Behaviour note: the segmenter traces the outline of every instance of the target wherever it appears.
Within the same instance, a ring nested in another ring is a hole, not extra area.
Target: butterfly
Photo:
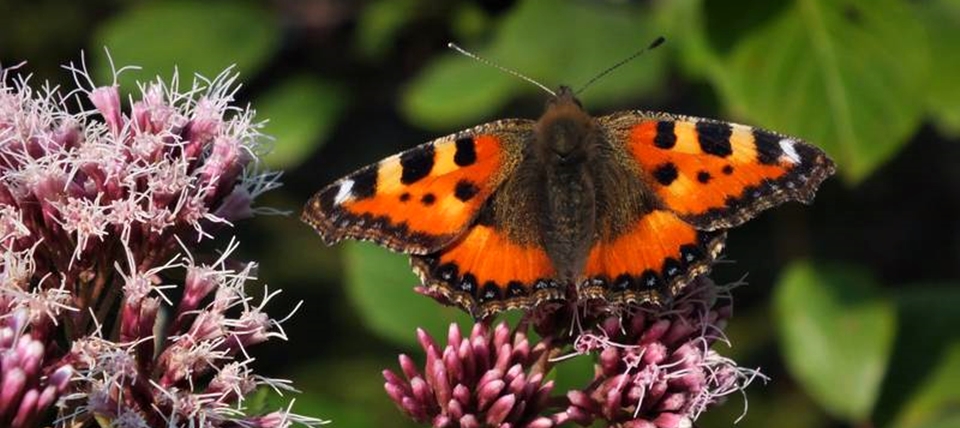
[[[571,289],[576,299],[603,299],[616,303],[662,302],[671,298],[696,276],[707,272],[723,248],[726,230],[742,224],[764,210],[787,201],[811,203],[820,184],[835,171],[834,163],[820,149],[799,139],[748,126],[708,119],[646,111],[623,111],[596,118],[589,115],[570,88],[562,85],[549,100],[539,120],[507,119],[484,124],[431,141],[362,168],[323,188],[307,202],[301,217],[330,245],[347,238],[370,241],[408,255],[427,292],[482,319],[505,309],[524,308],[569,298]]]

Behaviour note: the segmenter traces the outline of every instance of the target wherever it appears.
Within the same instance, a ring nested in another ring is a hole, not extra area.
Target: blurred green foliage
[[[776,291],[774,298],[782,350],[788,367],[807,387],[812,397],[823,405],[827,411],[836,417],[853,422],[863,423],[867,421],[876,402],[893,343],[896,314],[892,303],[877,295],[877,282],[866,272],[850,266],[830,266],[826,267],[797,263],[787,270]]]
[[[397,151],[476,123],[508,116],[536,117],[544,96],[534,86],[445,49],[448,40],[553,87],[566,83],[577,87],[662,34],[669,42],[605,76],[581,96],[596,115],[618,109],[651,109],[737,121],[795,135],[824,148],[838,162],[839,178],[827,182],[813,207],[784,206],[732,232],[727,255],[739,263],[715,268],[717,280],[732,280],[750,271],[751,286],[735,289],[739,309],[727,332],[736,348],[718,350],[770,375],[774,381],[748,389],[750,411],[740,426],[858,426],[925,428],[960,426],[960,174],[955,173],[960,157],[960,0],[755,0],[717,1],[512,0],[249,1],[91,1],[82,5],[66,0],[0,2],[0,59],[6,66],[26,59],[37,78],[63,82],[69,75],[55,67],[87,53],[98,84],[111,84],[115,66],[137,65],[143,68],[120,75],[122,86],[179,71],[183,82],[195,72],[211,78],[230,65],[236,66],[245,82],[237,97],[252,104],[276,142],[267,164],[287,170],[286,186],[261,202],[294,213],[313,191],[341,175]],[[422,359],[415,341],[416,326],[442,338],[450,321],[469,324],[466,315],[411,292],[416,282],[404,257],[368,245],[352,244],[326,249],[294,215],[262,217],[240,226],[243,256],[260,261],[260,279],[286,291],[270,309],[279,313],[303,298],[306,306],[286,326],[292,342],[251,350],[264,373],[293,379],[303,393],[295,396],[298,411],[335,420],[335,426],[398,426],[402,419],[382,390],[381,369],[394,366],[399,351]],[[559,386],[577,385],[590,375],[590,361],[581,358],[554,373]],[[699,426],[728,426],[740,415],[742,402],[736,399],[705,416]],[[263,394],[264,405],[282,405],[292,397]]]

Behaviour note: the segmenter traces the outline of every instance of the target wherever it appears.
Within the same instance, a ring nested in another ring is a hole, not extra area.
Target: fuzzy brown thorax
[[[595,235],[596,225],[596,191],[595,182],[590,172],[590,161],[594,156],[601,138],[593,118],[583,111],[580,103],[568,87],[563,86],[548,103],[546,110],[535,126],[534,150],[542,173],[540,215],[542,242],[560,278],[571,283],[580,276]]]

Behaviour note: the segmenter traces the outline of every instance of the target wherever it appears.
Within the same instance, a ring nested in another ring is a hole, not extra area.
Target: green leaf
[[[490,118],[507,98],[518,91],[518,85],[513,77],[490,71],[485,67],[463,57],[447,56],[432,64],[411,85],[404,96],[401,108],[413,121],[422,126],[438,129],[466,123],[481,118]]]
[[[817,266],[805,263],[797,263],[790,267],[777,286],[774,301],[782,352],[788,369],[809,394],[833,416],[855,424],[867,421],[877,399],[890,355],[895,331],[896,314],[893,305],[886,299],[879,296],[875,281],[869,274],[859,269],[847,266]]]
[[[884,393],[881,397],[875,419],[878,426],[910,428],[924,427],[929,424],[949,417],[948,408],[960,409],[960,389],[952,388],[943,389],[943,371],[956,370],[957,349],[960,345],[960,312],[956,311],[960,304],[960,284],[954,283],[936,284],[919,284],[915,283],[897,287],[898,331],[902,332],[897,338],[890,366],[897,369],[890,371],[884,383]],[[960,378],[955,374],[944,379],[956,379]]]
[[[332,85],[311,76],[298,76],[286,80],[271,89],[253,104],[257,107],[258,119],[270,119],[262,132],[275,138],[274,148],[265,158],[266,163],[273,168],[282,169],[295,167],[322,145],[338,120],[344,108],[344,98],[340,90]]]
[[[929,81],[929,96],[928,103],[931,113],[940,129],[954,137],[960,136],[960,87],[957,83],[957,73],[960,68],[960,46],[957,42],[960,38],[960,0],[934,0],[911,3],[918,11],[928,35],[932,57],[934,61]]]
[[[925,107],[930,58],[927,38],[915,11],[903,2],[895,0],[854,0],[839,2],[828,0],[794,0],[763,19],[755,19],[752,28],[738,28],[740,20],[704,14],[702,0],[683,0],[663,14],[689,28],[683,30],[683,64],[711,80],[732,115],[752,124],[799,136],[822,147],[837,161],[841,175],[850,183],[858,183],[895,155],[914,133],[920,124]],[[728,24],[740,37],[722,51],[712,42],[705,29]],[[709,19],[720,19],[713,25]]]
[[[479,49],[475,46],[463,46],[497,63],[529,76],[554,89],[561,83],[572,84],[575,89],[603,70],[646,45],[656,37],[645,9],[629,5],[619,5],[553,0],[527,0],[521,2],[499,23],[489,46]],[[490,116],[517,95],[537,91],[535,86],[459,55],[451,53],[432,63],[416,80],[405,94],[402,108],[411,120],[426,127],[447,128],[471,123]],[[601,79],[583,94],[584,101],[594,109],[633,98],[654,88],[663,76],[662,55],[650,54]]]
[[[110,81],[112,74],[110,62],[102,54],[100,47],[106,47],[116,65],[139,65],[150,80],[154,75],[168,76],[177,68],[184,78],[197,73],[211,78],[235,63],[238,70],[248,76],[254,76],[265,63],[279,43],[280,31],[275,18],[261,5],[255,2],[233,1],[206,1],[202,2],[167,1],[138,3],[107,21],[94,36],[95,52],[100,53],[95,68],[96,77]],[[138,73],[123,73],[120,82],[129,90]]]
[[[933,366],[934,368],[925,379],[919,390],[914,393],[892,427],[897,428],[916,428],[955,427],[960,426],[960,390],[958,390],[957,381],[960,377],[960,342],[954,341],[942,356],[939,362]]]
[[[451,322],[458,322],[461,326],[472,325],[472,320],[464,312],[456,308],[443,306],[432,299],[414,292],[413,287],[421,283],[412,272],[406,256],[389,252],[368,243],[349,242],[345,246],[345,277],[348,293],[370,329],[382,337],[398,344],[416,346],[416,328],[423,328],[439,340],[446,337],[447,328]]]
[[[416,17],[417,5],[416,0],[381,0],[368,3],[358,15],[356,34],[356,46],[360,53],[369,58],[378,58],[384,55],[395,39],[395,35],[411,20]]]
[[[853,184],[860,181],[893,156],[916,130],[922,118],[927,62],[926,42],[922,28],[905,4],[894,0],[837,2],[824,0],[798,0],[794,7],[741,43],[733,54],[730,65],[733,91],[727,98],[735,113],[749,117],[766,126],[801,136],[821,146],[837,159],[841,175]]]

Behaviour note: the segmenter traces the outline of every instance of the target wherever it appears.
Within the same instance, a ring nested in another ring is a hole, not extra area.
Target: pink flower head
[[[503,322],[491,331],[486,325],[477,323],[468,338],[463,338],[455,323],[450,326],[447,345],[441,349],[426,332],[418,329],[418,337],[428,359],[422,373],[410,357],[402,354],[399,359],[404,378],[388,370],[383,371],[386,391],[403,412],[418,422],[430,424],[435,427],[551,427],[561,423],[561,419],[541,416],[541,412],[546,409],[553,382],[544,380],[547,342],[532,346],[523,332],[513,331]]]
[[[259,386],[292,391],[287,382],[254,374],[248,350],[269,339],[286,339],[279,321],[267,313],[265,306],[277,292],[256,299],[246,294],[255,264],[229,260],[236,246],[233,242],[214,263],[195,262],[196,242],[216,238],[236,220],[265,210],[251,207],[258,195],[277,186],[278,173],[257,170],[263,137],[251,111],[233,107],[236,75],[228,70],[213,80],[197,78],[183,91],[176,76],[169,84],[159,80],[142,86],[139,96],[123,95],[117,85],[95,87],[84,70],[70,67],[79,88],[65,96],[51,88],[36,93],[25,79],[11,80],[6,70],[0,70],[0,366],[0,426],[22,427],[43,425],[151,427],[162,426],[257,427],[318,426],[322,421],[290,413],[289,408],[258,415],[247,414],[245,399]],[[67,105],[94,105],[93,111],[73,113]]]
[[[26,310],[20,310],[0,320],[0,426],[15,428],[30,427],[38,424],[68,386],[74,371],[69,364],[51,364],[46,357],[46,344],[24,331],[28,329]]]
[[[514,333],[503,323],[490,333],[484,323],[477,323],[469,339],[462,339],[458,327],[451,326],[447,345],[441,349],[425,332],[418,333],[428,359],[422,373],[408,356],[401,355],[400,362],[404,378],[385,370],[387,393],[406,415],[418,422],[439,427],[499,426],[504,427],[548,427],[566,423],[641,428],[676,428],[693,426],[699,415],[726,395],[742,390],[756,378],[767,379],[757,371],[741,368],[711,348],[717,342],[727,342],[722,331],[732,311],[728,287],[719,287],[705,276],[696,279],[672,300],[661,305],[612,303],[598,299],[543,306],[527,310]],[[543,378],[553,367],[573,358],[592,358],[595,363],[594,378],[584,386],[556,393],[552,383]],[[541,338],[537,343],[521,332],[531,325]]]
[[[638,307],[618,315],[605,318],[592,329],[582,332],[577,340],[584,350],[597,356],[596,373],[593,382],[585,389],[569,391],[567,397],[570,403],[565,414],[582,425],[589,425],[596,419],[626,427],[672,428],[689,427],[707,407],[718,402],[721,397],[744,388],[757,376],[761,376],[758,371],[738,368],[733,361],[722,357],[710,347],[718,340],[724,340],[722,328],[732,312],[729,299],[718,295],[718,287],[704,275],[693,282],[672,305],[654,310]]]

